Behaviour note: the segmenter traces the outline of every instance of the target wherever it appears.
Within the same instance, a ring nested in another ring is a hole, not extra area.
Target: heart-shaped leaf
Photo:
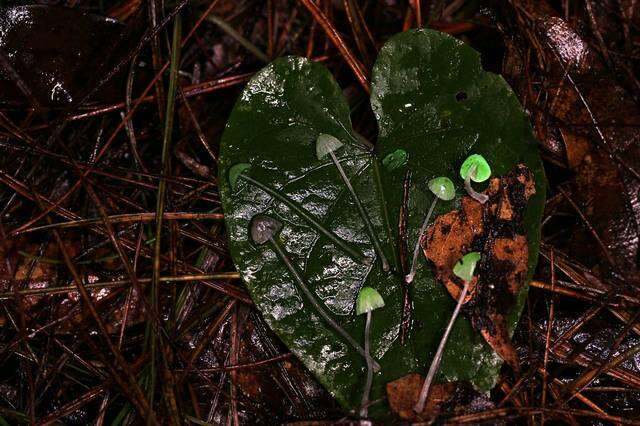
[[[537,259],[540,221],[544,198],[544,174],[527,118],[510,88],[501,77],[482,71],[478,53],[457,40],[434,30],[417,30],[397,35],[384,45],[373,71],[372,105],[379,122],[379,139],[375,150],[352,131],[347,102],[329,72],[321,65],[298,57],[279,58],[258,73],[248,84],[231,115],[222,142],[220,160],[220,187],[233,259],[256,304],[270,326],[345,407],[356,410],[360,405],[366,374],[365,357],[326,320],[323,310],[362,346],[364,339],[364,318],[355,314],[356,297],[363,286],[373,287],[384,298],[385,306],[372,312],[371,353],[382,369],[375,374],[371,400],[383,397],[385,384],[413,372],[425,373],[455,303],[423,257],[409,290],[412,321],[406,339],[402,340],[405,265],[400,264],[400,245],[415,246],[420,227],[434,198],[428,187],[430,180],[441,175],[450,178],[459,188],[453,201],[437,201],[436,215],[457,208],[464,192],[458,169],[471,152],[485,156],[495,175],[502,175],[519,163],[525,163],[535,174],[537,193],[530,201],[524,218],[530,253],[530,276]],[[494,384],[501,361],[462,316],[456,323],[443,359],[439,379],[449,381],[468,380],[485,390]],[[283,228],[264,244],[256,244],[249,235],[253,219],[257,216],[275,218]],[[398,237],[404,183],[408,183],[408,242]],[[316,143],[320,135],[330,135],[340,142],[330,156],[317,157]],[[385,416],[389,411],[385,402],[372,405],[371,416]],[[518,319],[525,290],[507,322],[513,327]],[[389,272],[383,269],[381,254],[390,262]]]

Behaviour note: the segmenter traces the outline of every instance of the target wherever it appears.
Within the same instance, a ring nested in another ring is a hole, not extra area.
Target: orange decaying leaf
[[[386,395],[392,411],[403,420],[411,422],[420,422],[420,424],[441,424],[444,416],[467,414],[494,408],[493,404],[485,396],[476,391],[470,383],[462,381],[439,383],[432,386],[423,411],[419,413],[414,412],[414,407],[421,391],[425,378],[419,374],[413,373],[386,384]]]
[[[425,378],[415,373],[403,377],[392,382],[387,383],[386,388],[388,400],[392,410],[395,413],[403,420],[420,420],[424,421],[434,419],[440,412],[441,405],[452,397],[456,389],[456,384],[452,382],[439,384],[433,386],[423,412],[418,414],[414,412],[413,408],[417,400]]]
[[[445,286],[452,297],[457,300],[463,284],[452,272],[453,265],[467,252],[478,251],[482,253],[482,258],[465,301],[464,312],[470,319],[475,329],[480,332],[489,345],[515,370],[519,369],[518,357],[510,339],[505,320],[515,303],[516,297],[526,280],[528,267],[528,246],[522,223],[528,200],[535,192],[534,178],[530,170],[524,165],[519,165],[501,178],[493,178],[485,192],[489,197],[489,201],[483,205],[468,197],[463,197],[460,209],[438,217],[428,231],[422,243],[425,256],[435,264],[437,277]]]

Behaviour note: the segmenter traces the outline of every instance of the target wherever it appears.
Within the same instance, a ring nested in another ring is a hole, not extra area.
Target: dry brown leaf
[[[443,414],[451,415],[464,414],[492,408],[493,404],[484,396],[480,394],[467,382],[449,382],[436,384],[431,387],[423,412],[418,415],[413,410],[423,385],[424,377],[414,373],[388,383],[386,387],[388,402],[393,412],[403,420],[429,423],[433,423]]]
[[[452,382],[433,385],[423,411],[419,416],[415,413],[413,409],[418,399],[424,380],[423,376],[413,373],[392,382],[387,383],[386,387],[388,400],[392,410],[395,413],[404,420],[419,420],[426,421],[435,419],[440,412],[440,409],[443,403],[451,399],[456,389],[456,384]]]

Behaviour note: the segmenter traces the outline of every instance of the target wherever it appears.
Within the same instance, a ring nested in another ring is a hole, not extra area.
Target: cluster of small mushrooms
[[[287,254],[278,239],[278,235],[282,228],[282,223],[268,215],[257,215],[251,220],[250,233],[252,241],[258,245],[269,244],[278,257],[287,268],[304,297],[326,324],[345,340],[354,350],[364,357],[367,367],[367,372],[359,416],[365,419],[368,415],[369,399],[374,373],[380,371],[380,365],[370,354],[370,334],[373,311],[384,307],[385,303],[379,292],[374,288],[365,286],[360,290],[355,305],[356,315],[366,314],[363,347],[343,328],[337,323],[309,288],[304,277]],[[229,169],[229,182],[233,190],[237,189],[238,180],[241,179],[259,188],[286,205],[304,220],[311,224],[348,255],[363,264],[371,266],[372,260],[353,248],[331,231],[327,229],[309,212],[303,209],[276,190],[249,176],[246,172],[251,166],[247,163],[238,163]],[[463,256],[454,266],[453,273],[463,281],[464,285],[456,306],[437,349],[414,410],[418,413],[423,412],[432,382],[439,368],[445,346],[474,276],[475,268],[480,259],[480,252],[470,252]],[[318,160],[330,158],[355,204],[362,219],[383,271],[389,271],[389,265],[364,206],[354,189],[348,176],[335,153],[345,145],[335,137],[327,134],[320,134],[316,141],[316,155]],[[410,272],[405,277],[406,283],[412,283],[417,271],[420,248],[420,243],[427,229],[429,222],[438,200],[449,201],[455,199],[455,184],[447,177],[442,176],[431,179],[428,183],[428,189],[435,196],[422,224],[414,250]],[[484,182],[491,176],[490,164],[480,155],[472,154],[464,161],[460,169],[460,175],[464,182],[464,186],[468,194],[480,203],[485,203],[488,197],[484,194],[476,192],[471,186],[471,182]]]

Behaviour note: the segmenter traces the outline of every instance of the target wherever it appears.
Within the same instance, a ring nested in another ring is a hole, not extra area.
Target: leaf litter
[[[363,8],[361,2],[350,1],[344,17],[340,1],[326,6],[322,14],[311,15],[301,2],[268,1],[256,6],[224,1],[192,1],[184,27],[198,32],[184,43],[189,58],[181,68],[183,89],[194,114],[181,114],[188,109],[178,101],[181,143],[190,157],[209,166],[222,128],[237,92],[230,88],[242,82],[259,67],[245,48],[210,25],[195,23],[205,9],[226,20],[252,42],[270,54],[307,54],[327,62],[344,83],[353,106],[361,100],[360,83],[352,81],[332,43],[352,48],[348,30],[337,40],[331,36],[331,29],[353,27],[353,36],[377,46],[399,29],[425,24],[457,35],[476,46],[491,69],[503,71],[530,112],[544,153],[553,196],[547,205],[542,252],[544,257],[514,340],[521,356],[523,376],[504,375],[490,396],[498,408],[467,416],[456,415],[451,421],[497,423],[501,417],[520,422],[542,420],[572,424],[629,423],[640,414],[638,357],[630,359],[598,376],[590,387],[570,400],[557,399],[563,384],[576,378],[578,373],[619,356],[608,349],[638,306],[635,287],[637,241],[634,218],[637,207],[628,185],[637,137],[638,61],[637,37],[640,15],[636,1],[547,2],[518,0],[497,9],[476,10],[470,2],[391,2],[384,8]],[[17,296],[3,302],[3,361],[1,417],[11,424],[45,419],[76,425],[107,421],[122,412],[134,418],[122,405],[130,396],[105,375],[110,360],[87,348],[75,319],[71,322],[61,312],[47,309],[63,297],[44,293],[35,308],[25,310],[18,300],[37,300],[31,296]],[[233,377],[228,372],[230,322],[210,341],[176,400],[187,419],[231,424],[282,421],[306,418],[344,420],[343,415],[301,364],[283,348],[252,309],[240,309],[238,325],[240,345],[239,364],[248,364]],[[31,114],[27,101],[13,97],[15,107],[2,110],[2,185],[3,214],[0,230],[5,248],[5,232],[19,227],[41,213],[29,200],[29,189],[54,199],[70,181],[71,169],[46,151],[38,151],[48,161],[36,162],[13,135],[18,128],[47,148],[51,123]],[[101,189],[115,215],[150,207],[138,196],[155,181],[151,175],[142,176],[126,157],[136,150],[154,173],[156,153],[146,141],[159,135],[153,128],[164,107],[162,90],[153,88],[133,114],[138,147],[115,144],[103,163],[96,163],[92,184]],[[173,349],[175,368],[184,368],[183,353],[192,353],[191,334],[217,320],[214,309],[229,292],[247,301],[246,293],[229,290],[234,283],[205,281],[183,286],[192,291],[177,314],[185,338]],[[74,107],[68,127],[79,140],[78,160],[90,159],[91,146],[120,123],[118,102],[125,103],[123,91],[109,94],[106,104]],[[166,262],[181,273],[195,265],[185,250],[193,238],[216,251],[207,253],[199,268],[226,272],[229,263],[219,231],[189,220],[171,241],[174,262]],[[185,210],[198,211],[198,201],[216,204],[213,184],[195,180],[186,186],[183,180],[198,177],[179,165],[187,158],[180,154],[174,164],[172,198]],[[116,16],[143,29],[163,26],[142,1],[100,2],[66,2],[74,8]],[[2,282],[19,291],[33,285],[53,287],[69,283],[67,269],[54,265],[55,273],[41,284],[28,279],[32,258],[12,256]],[[144,364],[141,327],[124,326],[124,343],[129,362],[137,367]],[[626,146],[612,162],[588,114],[565,78],[568,69],[588,103],[606,140],[613,146]],[[82,195],[54,210],[66,221],[70,212],[88,220],[95,216]],[[355,129],[372,139],[375,131],[366,109],[354,108]],[[113,279],[115,258],[108,267],[103,263],[86,264],[82,273]],[[199,152],[190,142],[195,116],[199,122],[208,152]],[[118,235],[134,256],[137,227],[121,226]],[[116,291],[106,304],[97,306],[106,318],[114,305],[125,305],[128,291]],[[94,244],[102,226],[94,220],[94,225],[79,230],[81,244]],[[7,240],[38,247],[50,238],[50,231],[30,235],[27,243],[10,235]],[[158,33],[151,39],[162,46],[147,63],[166,60],[166,45]],[[556,53],[569,60],[563,68],[546,42],[545,31],[554,36]],[[620,347],[623,352],[637,344],[637,325]],[[143,277],[149,269],[143,244],[137,271]],[[151,79],[136,77],[133,102],[141,90]],[[51,269],[45,258],[37,258],[33,271]],[[457,409],[455,404],[439,411],[444,422]],[[502,40],[506,48],[506,68],[499,67]],[[547,374],[537,366],[549,351]],[[157,412],[166,411],[162,395],[157,395]],[[581,57],[584,71],[570,65],[575,57]],[[541,400],[545,376],[548,391],[546,402]],[[555,299],[555,318],[545,307]],[[316,21],[326,15],[328,24],[321,28]],[[85,392],[93,385],[107,393]],[[602,247],[610,251],[614,262],[608,260]],[[30,69],[20,75],[28,82]],[[28,382],[34,375],[46,380]],[[47,333],[59,326],[62,333]],[[550,339],[544,335],[550,323]]]

